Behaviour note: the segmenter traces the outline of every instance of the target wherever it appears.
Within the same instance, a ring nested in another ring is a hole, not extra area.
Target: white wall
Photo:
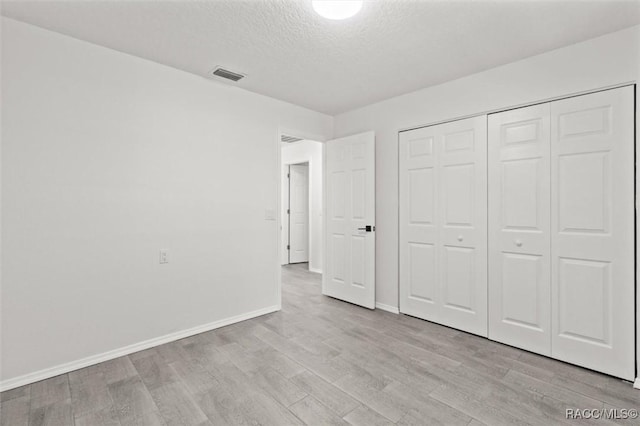
[[[267,209],[275,213],[278,207],[279,128],[298,128],[327,139],[332,135],[332,117],[213,82],[180,71],[8,19],[2,17],[2,306],[2,378],[4,387],[59,366],[158,337],[250,313],[278,309],[278,221],[265,219]],[[159,265],[160,248],[170,249],[170,264]]]
[[[323,268],[323,237],[322,202],[323,192],[322,187],[323,177],[323,165],[322,161],[323,153],[323,143],[309,140],[298,141],[300,142],[282,144],[282,149],[281,160],[283,167],[283,173],[286,177],[285,165],[307,162],[309,163],[309,175],[310,189],[309,196],[310,200],[309,211],[309,228],[310,232],[309,239],[309,269],[315,272],[321,273]],[[286,224],[286,203],[283,196],[281,212],[283,212],[282,220],[283,226]],[[283,237],[281,254],[284,258],[286,254],[286,245],[285,234],[283,231],[282,236]],[[285,181],[281,183],[284,185]]]
[[[451,119],[559,97],[628,82],[640,81],[640,25],[631,28],[546,53],[457,80],[391,99],[336,116],[334,124],[334,138],[370,130],[376,131],[376,229],[377,235],[376,258],[376,298],[378,303],[397,306],[398,298],[398,131],[404,129]],[[639,335],[638,361],[640,365],[640,339]],[[637,329],[640,330],[640,316]],[[640,306],[640,291],[638,302]]]

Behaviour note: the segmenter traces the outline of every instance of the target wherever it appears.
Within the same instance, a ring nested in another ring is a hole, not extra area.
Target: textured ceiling
[[[317,16],[313,11],[309,0],[220,0],[216,1],[2,1],[2,15],[203,76],[219,64],[249,76],[238,84],[242,88],[330,114],[335,114],[374,102],[460,77],[640,23],[640,0],[556,1],[515,0],[507,1],[440,1],[368,0],[359,15],[345,21],[330,21]]]

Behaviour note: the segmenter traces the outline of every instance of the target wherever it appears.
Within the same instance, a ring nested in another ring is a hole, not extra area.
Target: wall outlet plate
[[[276,219],[276,213],[274,209],[265,209],[265,220],[272,220],[272,221]]]

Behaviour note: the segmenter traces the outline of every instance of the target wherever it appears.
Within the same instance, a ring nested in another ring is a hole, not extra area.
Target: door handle
[[[367,232],[371,232],[375,231],[375,226],[369,225],[364,226],[366,227],[358,228],[358,230]]]

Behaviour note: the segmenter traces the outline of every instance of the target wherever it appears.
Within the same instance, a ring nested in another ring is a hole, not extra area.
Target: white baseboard
[[[396,314],[399,314],[399,310],[398,307],[393,306],[384,304],[377,302],[375,304],[376,309],[379,309]]]
[[[310,265],[309,267],[309,271],[312,272],[322,274],[322,269],[312,268]]]
[[[634,383],[633,386],[635,389],[639,389],[640,391],[640,377],[636,378]]]
[[[6,380],[0,382],[0,392],[2,392],[70,372],[75,370],[93,365],[133,353],[178,340],[222,327],[281,310],[279,306],[272,306],[221,320],[172,333],[99,354],[24,375]]]

